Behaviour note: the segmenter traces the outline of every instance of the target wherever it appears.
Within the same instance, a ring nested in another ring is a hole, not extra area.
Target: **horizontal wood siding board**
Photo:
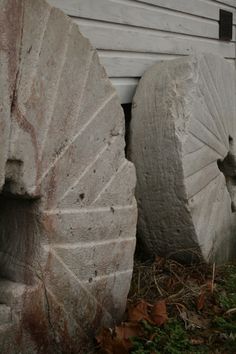
[[[93,21],[87,21],[79,19],[75,19],[75,22],[79,24],[81,32],[88,38],[97,49],[126,51],[143,52],[179,55],[188,55],[196,51],[201,51],[209,52],[230,58],[235,58],[235,43],[231,42],[225,42],[216,40],[193,38],[194,37],[181,36],[177,34],[168,34],[160,32],[136,28],[136,29],[128,27],[109,24],[96,23]]]
[[[230,63],[235,66],[236,62],[235,59],[227,59],[226,57],[226,61]]]
[[[189,15],[151,6],[135,1],[130,1],[92,0],[50,0],[51,4],[61,7],[66,13],[72,16],[88,19],[92,19],[101,21],[127,25],[153,29],[170,32],[186,34],[196,36],[212,38],[218,39],[219,33],[219,26],[217,21],[194,17]]]
[[[120,54],[110,53],[113,55],[108,55],[102,51],[101,53],[99,50],[99,55],[101,63],[106,69],[106,71],[110,77],[115,77],[113,78],[120,77],[141,77],[146,70],[159,61],[166,60],[172,60],[179,57],[181,56],[169,55],[163,55],[159,54],[151,56],[150,55],[144,56],[137,54],[135,56],[128,52],[126,56]],[[235,63],[235,59],[225,59],[229,62],[233,64]]]
[[[218,21],[219,19],[219,9],[225,9],[223,10],[234,12],[234,8],[227,6],[224,4],[213,1],[207,0],[209,1],[203,0],[148,0],[133,0],[139,2],[144,3],[155,6],[165,8],[170,10],[189,14],[200,17],[211,19]],[[236,21],[235,15],[233,19],[235,25]]]
[[[139,81],[139,78],[134,79],[126,78],[111,78],[111,81],[114,87],[115,87],[120,98],[121,103],[128,103],[132,102],[133,96],[134,94]]]
[[[234,0],[210,0],[216,3],[222,4],[233,7],[234,8],[236,8],[236,1]]]
[[[163,60],[169,60],[174,59],[180,57],[175,55],[160,55],[162,54],[152,55],[148,54],[143,56],[142,53],[136,53],[134,54],[129,52],[127,53],[123,53],[109,52],[99,51],[99,55],[101,63],[105,67],[107,72],[110,77],[141,77],[146,70],[157,62]]]
[[[49,0],[50,4],[60,8],[70,16],[92,19],[117,23],[121,23],[150,28],[168,31],[191,34],[195,31],[195,35],[204,36],[215,37],[216,26],[219,19],[219,7],[232,12],[233,9],[225,6],[219,3],[207,2],[200,0],[122,0],[110,1],[112,0]],[[198,25],[204,24],[204,28]],[[233,22],[236,24],[236,17]]]

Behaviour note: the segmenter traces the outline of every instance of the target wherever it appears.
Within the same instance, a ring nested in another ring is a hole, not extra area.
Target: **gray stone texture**
[[[129,152],[130,159],[134,162],[137,172],[137,184],[136,195],[139,209],[138,236],[149,253],[170,256],[187,261],[194,259],[216,260],[221,261],[226,260],[236,254],[236,216],[235,212],[236,170],[236,73],[234,68],[222,58],[209,54],[200,54],[195,56],[157,63],[145,73],[139,84],[133,103]]]
[[[6,280],[0,280],[0,323],[0,353],[17,353],[84,353],[83,341],[91,341],[96,330],[101,325],[111,325],[123,315],[132,274],[137,212],[134,191],[136,179],[133,164],[124,158],[124,115],[115,91],[88,40],[81,35],[77,26],[60,11],[39,0],[0,0],[0,75],[1,143],[0,166],[0,276]]]

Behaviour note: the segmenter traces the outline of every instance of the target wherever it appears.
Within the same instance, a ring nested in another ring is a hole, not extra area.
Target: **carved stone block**
[[[133,103],[129,154],[136,167],[138,180],[136,192],[139,210],[138,233],[149,253],[175,257],[184,260],[203,258],[207,260],[215,259],[222,260],[228,259],[235,253],[236,221],[235,207],[236,173],[236,73],[234,68],[222,58],[209,54],[193,56],[157,63],[145,73],[138,87]]]
[[[0,282],[0,301],[11,308],[14,316],[11,324],[14,328],[8,337],[2,328],[0,332],[0,352],[5,353],[84,353],[82,342],[90,334],[90,341],[96,329],[102,324],[111,325],[115,319],[119,320],[124,311],[132,273],[137,211],[134,195],[135,175],[133,164],[124,158],[124,116],[117,95],[100,63],[96,52],[74,23],[60,11],[39,0],[1,0],[0,63],[0,123],[1,127],[0,182],[0,275],[7,280]]]

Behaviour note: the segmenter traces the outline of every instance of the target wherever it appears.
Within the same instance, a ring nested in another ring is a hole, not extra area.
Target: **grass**
[[[151,339],[147,340],[139,338],[133,338],[133,348],[131,351],[132,354],[147,354],[154,353],[158,354],[165,353],[169,353],[176,354],[185,352],[189,350],[191,345],[186,335],[184,327],[176,320],[171,320],[162,327],[153,326],[144,321],[142,324],[146,337]]]

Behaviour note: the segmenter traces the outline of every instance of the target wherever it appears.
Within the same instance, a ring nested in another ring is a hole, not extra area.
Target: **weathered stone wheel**
[[[207,260],[217,256],[221,260],[229,258],[231,251],[236,252],[233,240],[236,236],[235,221],[235,205],[234,195],[236,175],[236,158],[235,154],[236,142],[236,103],[235,94],[236,74],[234,68],[223,59],[209,54],[204,54],[196,57],[189,57],[158,63],[145,73],[138,87],[133,103],[129,154],[137,169],[137,195],[139,210],[138,234],[149,253],[175,257],[187,260],[187,256],[203,257]]]
[[[115,91],[112,87],[94,49],[80,33],[78,27],[60,11],[39,0],[1,0],[0,67],[1,86],[0,95],[1,152],[0,159],[0,182],[2,193],[0,199],[0,254],[1,276],[7,278],[6,288],[0,286],[0,302],[7,302],[18,288],[17,282],[26,283],[36,289],[34,297],[26,295],[33,292],[26,286],[23,292],[21,287],[17,294],[21,293],[22,305],[17,311],[21,313],[22,325],[33,343],[22,349],[17,336],[17,346],[23,353],[79,353],[82,333],[93,333],[101,323],[110,323],[121,316],[124,310],[132,273],[136,223],[136,206],[134,197],[135,175],[133,165],[124,158],[124,116]],[[11,346],[3,352],[15,352]]]

